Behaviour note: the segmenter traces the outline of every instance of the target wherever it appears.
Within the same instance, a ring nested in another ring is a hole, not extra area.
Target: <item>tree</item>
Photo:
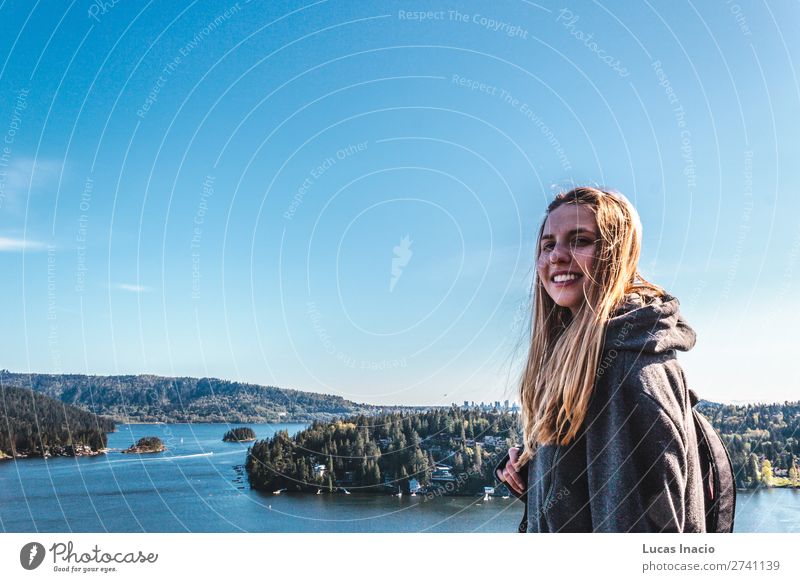
[[[408,488],[408,474],[404,465],[400,467],[399,477],[397,483],[400,488],[407,490]]]
[[[428,463],[428,458],[424,452],[417,446],[415,449],[411,467],[412,469],[411,473],[420,483],[428,483],[430,476],[430,469]]]
[[[751,487],[757,487],[761,481],[761,477],[758,463],[758,459],[755,453],[750,453],[749,462],[748,461],[749,468],[748,475],[749,479],[749,483]]]
[[[772,465],[770,461],[766,458],[762,461],[761,468],[761,481],[764,486],[769,487],[773,486],[773,474]]]
[[[796,459],[792,456],[792,463],[790,468],[788,474],[792,487],[798,487],[800,484],[800,471],[796,463]]]
[[[476,471],[480,472],[482,467],[482,453],[480,445],[476,443],[474,448],[473,465]]]
[[[381,485],[381,475],[378,463],[373,461],[371,464],[371,468],[368,475],[369,483],[372,485]]]
[[[453,460],[453,469],[454,473],[459,474],[464,471],[464,465],[462,453],[459,451],[454,455]]]

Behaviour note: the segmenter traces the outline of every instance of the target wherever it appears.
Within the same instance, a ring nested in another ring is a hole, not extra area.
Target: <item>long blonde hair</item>
[[[547,217],[555,209],[566,204],[583,205],[591,210],[595,216],[600,238],[584,301],[573,316],[569,309],[557,305],[545,290],[537,272],[534,276],[531,339],[530,349],[520,386],[521,420],[525,448],[516,465],[520,466],[531,459],[540,444],[568,444],[575,438],[585,419],[594,384],[596,371],[603,346],[605,323],[627,294],[632,292],[660,296],[664,294],[663,289],[645,280],[638,271],[642,235],[641,224],[636,210],[623,195],[590,187],[579,187],[557,195],[548,207],[538,233],[536,255],[541,252],[541,240]]]

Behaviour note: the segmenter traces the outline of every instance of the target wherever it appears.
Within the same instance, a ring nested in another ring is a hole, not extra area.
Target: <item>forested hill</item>
[[[699,408],[721,435],[731,457],[738,487],[747,488],[770,486],[800,486],[800,471],[797,466],[800,455],[800,402],[789,402],[769,404],[726,405],[703,402]]]
[[[150,375],[120,376],[92,376],[72,374],[53,375],[47,374],[17,374],[0,370],[0,381],[5,386],[30,388],[66,403],[99,414],[110,416],[120,422],[222,422],[245,423],[280,422],[307,422],[331,420],[342,415],[371,414],[384,409],[378,406],[354,403],[336,396],[207,378],[165,377]]]
[[[105,448],[107,442],[105,433],[114,431],[114,422],[107,418],[103,418],[27,389],[9,387],[4,382],[0,388],[0,457],[17,456],[40,456],[44,454],[57,455],[82,455]]]

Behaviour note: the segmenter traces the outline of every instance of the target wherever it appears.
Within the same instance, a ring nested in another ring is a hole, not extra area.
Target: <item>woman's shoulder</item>
[[[614,364],[602,375],[598,369],[598,379],[593,397],[601,407],[605,402],[613,408],[622,408],[630,411],[636,409],[639,413],[664,414],[673,422],[678,425],[684,424],[686,411],[691,408],[688,391],[683,371],[674,355],[620,351],[616,356]]]

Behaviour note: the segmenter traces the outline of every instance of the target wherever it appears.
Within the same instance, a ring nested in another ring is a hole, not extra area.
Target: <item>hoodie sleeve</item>
[[[652,379],[640,369],[633,368],[627,378],[607,378],[608,382],[598,382],[587,417],[586,436],[587,474],[592,527],[595,532],[682,532],[685,520],[685,500],[687,476],[687,454],[684,436],[663,404],[649,393],[648,384]]]

